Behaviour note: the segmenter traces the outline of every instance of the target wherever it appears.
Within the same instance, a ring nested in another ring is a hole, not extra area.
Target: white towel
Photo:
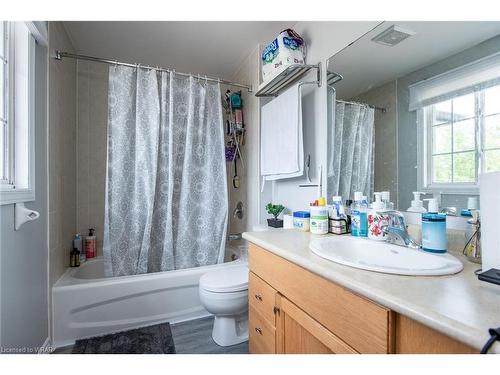
[[[261,174],[265,180],[275,180],[302,176],[304,167],[303,137],[302,130],[302,113],[300,92],[298,84],[288,89],[270,102],[262,107],[261,126]]]

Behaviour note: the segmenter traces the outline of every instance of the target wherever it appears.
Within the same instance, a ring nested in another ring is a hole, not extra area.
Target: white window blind
[[[500,52],[444,73],[409,86],[409,110],[412,111],[430,105],[447,100],[473,92],[500,84]]]

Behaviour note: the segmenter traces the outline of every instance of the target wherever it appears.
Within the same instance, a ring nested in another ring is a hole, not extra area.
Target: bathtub
[[[52,346],[59,347],[72,344],[78,339],[120,331],[167,321],[173,323],[204,317],[210,315],[201,304],[198,293],[199,278],[205,273],[211,270],[242,265],[241,260],[209,266],[180,270],[139,275],[105,278],[104,273],[104,262],[102,256],[84,263],[78,268],[69,268],[61,277],[52,288],[52,307],[53,311],[52,338]]]

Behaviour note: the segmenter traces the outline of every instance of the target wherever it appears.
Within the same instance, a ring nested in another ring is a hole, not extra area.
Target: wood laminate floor
[[[218,345],[213,341],[212,337],[213,317],[203,318],[171,325],[171,329],[177,354],[248,354],[248,341],[240,344],[228,347],[222,347]],[[53,354],[71,354],[73,346],[66,346],[55,350]]]

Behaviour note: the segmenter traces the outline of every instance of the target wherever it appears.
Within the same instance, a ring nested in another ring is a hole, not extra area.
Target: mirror
[[[354,191],[361,191],[373,201],[373,192],[388,191],[396,209],[406,211],[414,198],[413,192],[423,192],[421,198],[438,197],[441,209],[448,208],[460,215],[461,210],[478,204],[478,174],[485,172],[500,170],[500,22],[384,22],[330,58],[327,63],[328,156],[327,175],[327,196],[342,195],[343,200],[353,199]]]

